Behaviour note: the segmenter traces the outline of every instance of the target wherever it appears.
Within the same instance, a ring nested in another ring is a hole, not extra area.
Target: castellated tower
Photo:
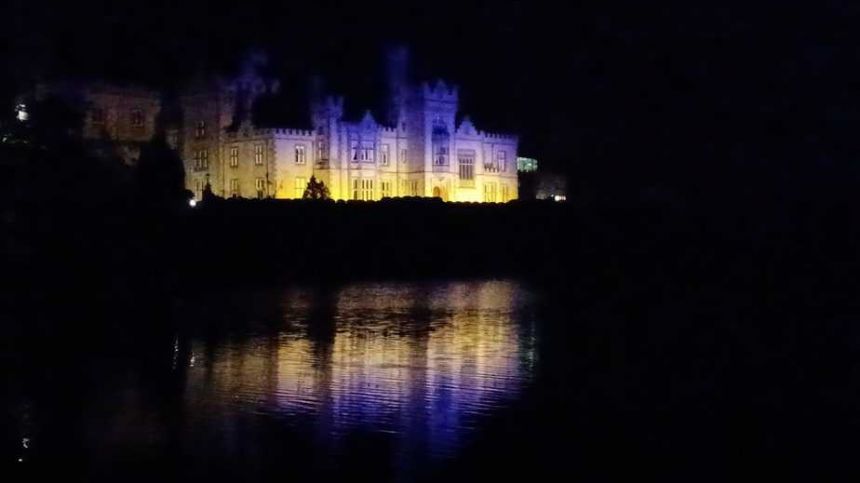
[[[458,107],[458,89],[454,86],[449,86],[440,79],[432,84],[426,82],[415,88],[412,93],[407,124],[411,155],[410,166],[413,170],[426,173],[425,185],[430,186],[429,177],[431,173],[450,169],[450,159],[453,136],[455,132],[455,119]]]
[[[340,132],[339,125],[342,119],[344,110],[344,98],[340,96],[333,96],[329,95],[312,101],[311,106],[311,120],[317,140],[317,163],[320,168],[327,168],[338,161],[337,155],[340,151]]]

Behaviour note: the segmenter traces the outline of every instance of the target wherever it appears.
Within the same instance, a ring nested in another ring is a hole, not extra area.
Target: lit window
[[[448,155],[448,148],[442,145],[437,145],[436,147],[434,161],[434,165],[439,166],[446,166],[448,163],[447,159]]]
[[[328,160],[328,151],[326,141],[323,139],[319,140],[317,145],[318,155],[318,160]]]
[[[209,150],[203,149],[194,152],[194,166],[195,170],[208,170],[209,166],[208,151]]]
[[[391,181],[381,181],[380,184],[381,196],[382,198],[391,197],[392,193],[391,192]]]
[[[229,163],[230,168],[237,168],[239,164],[239,146],[231,146],[230,148]]]
[[[231,179],[230,180],[229,186],[230,188],[230,193],[232,197],[240,197],[239,179],[235,178]]]
[[[496,167],[495,165],[496,170],[506,171],[507,165],[507,157],[505,151],[500,151],[496,153]]]
[[[197,139],[205,137],[206,131],[206,126],[205,121],[198,121],[196,125],[195,136]]]
[[[300,177],[296,177],[294,184],[294,193],[296,198],[302,198],[307,187],[308,183],[306,178]]]
[[[143,112],[139,109],[133,109],[131,112],[131,123],[132,127],[143,127],[144,123],[144,117]]]
[[[359,144],[357,139],[355,136],[351,136],[350,139],[350,154],[351,152],[350,159],[353,161],[359,161]]]
[[[263,165],[263,159],[264,149],[263,151],[264,146],[261,144],[256,144],[254,147],[254,163],[258,166]]]
[[[363,200],[368,201],[374,199],[373,188],[373,179],[363,179],[355,178],[352,183],[353,187],[353,200]]]
[[[501,184],[500,187],[500,200],[498,201],[505,202],[509,201],[509,192],[508,185],[506,184]]]
[[[484,202],[496,202],[496,183],[490,182],[484,183]]]
[[[363,142],[362,145],[362,149],[360,155],[361,160],[365,162],[374,162],[374,142]]]
[[[418,196],[418,180],[410,180],[409,183],[410,190],[409,191],[411,196]]]
[[[262,178],[256,178],[255,181],[255,186],[257,198],[260,199],[264,198],[265,194],[265,180]]]
[[[388,166],[389,164],[390,148],[388,144],[382,144],[380,148],[380,165],[384,166]]]
[[[305,149],[305,145],[295,145],[295,163],[297,164],[304,165],[306,161]]]
[[[474,186],[474,165],[475,155],[474,151],[468,150],[460,150],[458,153],[459,181],[459,185],[462,187],[470,187]]]

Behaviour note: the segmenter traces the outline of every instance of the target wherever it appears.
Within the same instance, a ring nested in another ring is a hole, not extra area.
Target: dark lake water
[[[518,282],[491,280],[435,283],[359,283],[333,288],[292,287],[221,294],[182,301],[171,310],[170,316],[182,322],[166,349],[163,342],[142,358],[93,357],[74,372],[25,375],[32,378],[82,376],[81,382],[58,381],[57,391],[27,390],[29,381],[16,380],[25,389],[13,391],[7,419],[5,459],[17,463],[16,472],[38,471],[46,465],[66,465],[71,475],[100,480],[193,479],[264,479],[278,476],[310,480],[367,477],[384,481],[415,481],[444,471],[481,437],[483,429],[508,414],[535,382],[538,295]]]
[[[860,358],[860,327],[847,317],[762,302],[753,292],[665,291],[671,285],[629,284],[589,296],[507,280],[358,283],[330,286],[297,286],[223,291],[181,299],[75,304],[77,293],[63,304],[29,303],[17,323],[4,324],[0,350],[3,377],[0,427],[3,481],[142,481],[501,481],[525,471],[531,481],[617,481],[632,477],[672,481],[726,481],[748,477],[800,481],[833,481],[858,472],[854,464],[860,417],[857,377]]]

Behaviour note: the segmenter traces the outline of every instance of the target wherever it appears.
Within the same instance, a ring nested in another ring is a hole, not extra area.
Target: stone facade
[[[251,58],[236,77],[195,83],[177,97],[178,115],[164,124],[168,143],[180,153],[186,167],[186,185],[199,199],[208,182],[216,195],[227,197],[299,199],[312,175],[326,184],[333,199],[375,200],[404,196],[437,197],[447,201],[504,202],[517,198],[517,137],[479,131],[466,116],[458,124],[459,90],[442,82],[414,84],[408,81],[408,53],[404,48],[389,52],[387,76],[388,86],[385,121],[380,123],[368,110],[360,119],[349,120],[344,117],[344,98],[316,91],[310,102],[310,129],[264,128],[253,125],[250,113],[252,104],[262,95],[278,92],[279,83],[258,75],[261,58]],[[84,131],[86,137],[110,139],[118,145],[135,146],[152,138],[163,105],[159,94],[141,89],[117,90],[104,86],[86,92],[87,113]]]
[[[246,118],[219,140],[221,145],[210,148],[221,153],[217,159],[211,157],[208,170],[189,170],[189,188],[199,195],[202,176],[208,176],[216,193],[224,196],[300,198],[311,175],[324,182],[334,199],[378,200],[387,197],[411,196],[438,197],[449,201],[504,202],[517,198],[517,137],[480,132],[467,117],[457,124],[458,89],[441,81],[412,85],[406,79],[407,55],[403,49],[389,55],[389,87],[386,124],[379,123],[368,110],[359,120],[344,120],[344,98],[336,96],[320,96],[311,100],[311,130],[293,129],[258,129]],[[266,81],[256,78],[249,72],[244,82],[264,86]],[[189,135],[187,126],[199,121],[186,113],[184,135]],[[187,160],[191,151],[183,151]]]

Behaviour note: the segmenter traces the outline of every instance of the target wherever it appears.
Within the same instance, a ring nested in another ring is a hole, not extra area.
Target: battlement
[[[293,137],[314,137],[316,133],[312,130],[297,129],[287,128],[245,128],[237,131],[227,132],[226,134],[226,138],[232,140],[243,138],[268,137],[271,136],[284,137],[288,136]]]
[[[445,82],[439,79],[432,85],[427,82],[421,83],[421,93],[425,99],[441,101],[456,102],[458,99],[458,86],[448,86]]]
[[[479,135],[488,140],[502,141],[513,142],[517,142],[519,137],[515,135],[503,134],[499,133],[479,132]]]
[[[315,132],[312,130],[297,129],[284,128],[272,129],[272,132],[276,135],[284,136],[307,137],[311,137],[315,136]]]
[[[397,134],[399,130],[395,127],[393,127],[381,126],[381,131],[385,134]]]

